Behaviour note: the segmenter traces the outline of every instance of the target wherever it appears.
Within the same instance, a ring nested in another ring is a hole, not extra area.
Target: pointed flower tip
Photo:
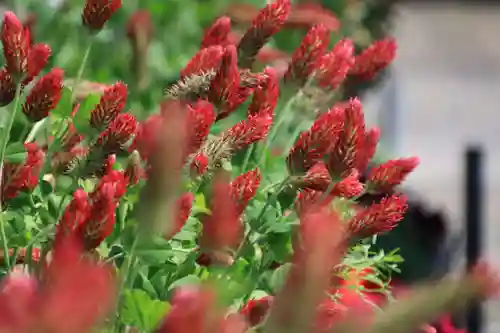
[[[16,28],[21,30],[23,29],[23,25],[22,23],[17,16],[13,11],[5,11],[3,17],[3,25],[6,26]]]
[[[32,89],[27,97],[25,102],[23,105],[23,111],[25,114],[31,121],[36,122],[48,116],[49,112],[55,108],[61,99],[63,84],[64,71],[59,68],[53,68],[51,71],[39,79]]]
[[[122,0],[86,0],[81,17],[82,17],[82,24],[92,31],[100,31],[106,23],[116,11],[122,7]]]
[[[222,16],[217,19],[205,32],[201,44],[201,48],[205,48],[210,46],[219,45],[226,46],[229,42],[229,36],[231,32],[231,19],[226,16]]]

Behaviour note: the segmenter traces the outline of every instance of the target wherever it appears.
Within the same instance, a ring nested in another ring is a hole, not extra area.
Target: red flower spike
[[[273,296],[266,296],[259,299],[254,299],[250,300],[244,305],[240,311],[240,314],[244,316],[248,322],[252,327],[256,326],[263,322],[268,313],[273,301]]]
[[[275,108],[277,104],[279,97],[279,86],[278,77],[277,73],[275,69],[271,67],[266,67],[264,71],[265,79],[263,83],[258,88],[254,90],[254,94],[250,105],[248,109],[248,115],[254,115],[262,113],[267,114],[273,117]]]
[[[122,7],[122,0],[86,0],[81,17],[82,17],[82,24],[93,32],[97,32],[101,30],[105,24],[111,17],[116,11]]]
[[[149,11],[145,10],[137,10],[130,16],[126,26],[127,37],[131,39],[132,41],[137,42],[139,38],[144,38],[146,43],[149,43],[153,37],[154,30],[151,15]]]
[[[23,85],[27,85],[36,77],[37,77],[47,64],[52,51],[48,45],[40,43],[35,45],[31,47],[28,54],[27,65],[27,77],[23,81]]]
[[[117,202],[125,195],[127,188],[128,182],[124,172],[115,170],[113,170],[103,176],[90,196],[91,196],[92,201],[95,201],[94,198],[99,196],[104,187],[112,187],[114,194],[114,198]]]
[[[23,112],[31,122],[36,122],[48,116],[50,111],[54,109],[60,101],[63,87],[63,77],[64,73],[60,68],[55,68],[39,79],[35,84],[27,97],[25,102],[22,107]]]
[[[329,204],[331,200],[330,198],[327,198],[321,202],[318,201],[324,196],[324,192],[314,190],[307,188],[300,190],[297,195],[297,198],[294,204],[294,208],[298,216],[304,215],[307,211],[317,209],[319,203],[321,206],[319,207],[325,207]]]
[[[247,119],[240,122],[227,130],[223,135],[231,144],[235,151],[239,150],[265,138],[267,136],[273,120],[271,116],[267,114],[259,114],[255,116],[249,116]]]
[[[82,257],[81,246],[72,238],[67,238],[61,245],[53,250],[52,260],[48,266],[42,267],[41,274],[45,283],[39,284],[27,275],[17,276],[17,273],[11,273],[2,283],[0,297],[0,325],[5,332],[33,332],[37,331],[52,332],[70,332],[83,333],[91,331],[93,327],[105,317],[112,308],[115,294],[113,276],[112,272],[105,266],[92,263]]]
[[[184,226],[190,215],[194,199],[195,199],[193,193],[187,192],[180,196],[177,200],[175,204],[176,210],[175,220],[173,224],[171,229],[165,234],[165,238],[169,239],[176,235],[177,233],[181,231],[182,227]]]
[[[240,88],[240,73],[238,67],[236,49],[233,45],[226,47],[221,63],[214,78],[211,83],[208,95],[209,100],[217,106],[220,110],[217,116],[217,120],[225,118],[239,105],[246,99],[247,95],[244,88]]]
[[[306,82],[308,77],[312,74],[321,58],[327,50],[330,39],[330,32],[324,25],[320,24],[312,27],[308,32],[302,41],[301,45],[295,51],[292,56],[292,60],[289,67],[288,71],[285,75],[286,80],[296,80],[302,84]]]
[[[11,271],[2,281],[0,287],[0,307],[2,314],[0,317],[0,325],[5,332],[27,332],[30,324],[29,318],[32,314],[33,309],[37,306],[37,302],[38,282],[35,277],[28,275],[23,272]]]
[[[76,227],[75,234],[82,242],[86,250],[91,250],[95,248],[107,237],[112,233],[115,222],[115,211],[119,201],[126,191],[126,187],[128,183],[124,174],[118,171],[112,171],[102,177],[95,190],[90,195],[90,203],[91,201],[90,213],[87,219]]]
[[[214,45],[203,49],[198,52],[180,72],[181,78],[196,74],[200,74],[208,72],[216,69],[220,67],[221,61],[224,54],[224,48],[219,45]]]
[[[356,56],[354,65],[349,74],[363,80],[370,80],[379,72],[387,67],[395,58],[397,46],[396,41],[392,38],[387,38],[375,42],[360,54]]]
[[[330,195],[338,197],[353,198],[358,196],[362,194],[364,189],[364,185],[359,181],[359,172],[355,169],[353,169],[351,174],[335,184]]]
[[[361,102],[357,99],[351,99],[345,109],[345,118],[343,128],[340,132],[335,145],[330,152],[327,164],[330,174],[334,179],[346,177],[352,173],[353,169],[357,166],[357,162],[365,140],[365,122]]]
[[[290,326],[302,331],[307,331],[314,323],[318,306],[324,297],[324,293],[330,283],[332,268],[340,262],[344,249],[344,231],[340,220],[336,213],[325,210],[311,210],[301,216],[298,237],[293,243],[294,255],[292,265],[282,290],[274,299],[273,305],[265,325],[272,331],[287,331]],[[298,301],[301,305],[298,309],[296,305]]]
[[[201,153],[197,153],[190,164],[190,168],[192,176],[200,176],[204,174],[207,170],[208,168],[209,158],[205,155]]]
[[[100,99],[99,103],[91,112],[90,122],[91,126],[97,129],[102,129],[108,126],[122,111],[125,106],[127,98],[127,86],[122,82],[117,82],[106,89]]]
[[[392,191],[394,187],[401,184],[406,178],[419,164],[419,157],[411,157],[409,158],[403,158],[394,160],[390,160],[371,169],[367,179],[367,186],[370,191],[379,192],[388,192]]]
[[[342,130],[344,118],[344,110],[337,107],[333,107],[327,112],[319,116],[308,131],[301,133],[294,146],[290,151],[287,160],[288,171],[293,175],[306,172],[319,161],[323,159],[327,153],[331,150],[336,143],[337,137]]]
[[[239,219],[238,208],[230,193],[230,184],[219,175],[214,181],[212,192],[212,201],[210,205],[211,215],[205,216],[202,223],[203,225],[200,242],[201,248],[212,250],[222,249],[226,247],[234,247],[238,245],[241,239],[243,229]]]
[[[121,149],[133,138],[136,133],[137,129],[137,122],[136,118],[132,115],[128,113],[123,113],[118,115],[114,121],[110,123],[109,127],[103,132],[99,136],[96,142],[96,146],[102,147],[103,150],[107,152],[116,152]]]
[[[157,333],[171,333],[204,332],[212,332],[209,329],[211,323],[209,318],[215,301],[215,296],[213,292],[205,288],[203,289],[193,286],[184,286],[175,290],[172,302],[172,306],[160,325],[155,331]]]
[[[201,100],[193,104],[188,106],[188,113],[186,122],[187,128],[187,135],[185,155],[187,156],[197,152],[204,142],[210,133],[210,129],[215,120],[216,117],[213,105],[206,101]]]
[[[238,215],[240,215],[243,213],[249,202],[256,194],[262,177],[258,169],[256,169],[240,175],[233,180],[230,185],[230,194],[234,202],[236,203]]]
[[[27,143],[24,144],[27,154],[25,161],[21,164],[9,164],[7,161],[4,166],[3,172],[2,197],[2,201],[16,197],[21,190],[33,190],[38,184],[39,175],[43,166],[45,156],[42,150],[34,143]]]
[[[114,154],[112,154],[107,156],[103,164],[102,169],[98,174],[98,176],[102,176],[108,174],[113,171],[114,164],[116,163],[116,155]]]
[[[402,220],[407,209],[407,197],[402,195],[391,195],[383,198],[379,203],[375,203],[368,207],[362,209],[353,217],[348,222],[348,227],[350,235],[354,237],[364,238],[390,231]]]
[[[331,51],[320,58],[317,65],[314,69],[315,76],[318,81],[319,86],[335,89],[344,81],[348,73],[354,62],[353,54],[354,50],[353,42],[349,40],[340,40]]]
[[[75,231],[75,233],[82,241],[86,250],[89,251],[98,247],[104,239],[112,233],[115,223],[115,213],[116,205],[114,201],[114,193],[110,187],[105,187],[99,194],[99,196],[96,195],[92,204],[91,213],[88,218],[83,224],[79,225]]]
[[[139,124],[137,130],[137,134],[131,147],[129,148],[138,150],[143,160],[148,161],[151,156],[155,151],[157,147],[158,135],[162,127],[163,121],[163,117],[158,114],[153,114]]]
[[[12,77],[8,72],[6,68],[2,68],[0,71],[0,106],[5,106],[9,104],[14,100],[16,91],[16,85]]]
[[[241,39],[238,46],[239,64],[242,68],[250,68],[254,61],[255,57],[259,51],[265,44],[269,38],[280,30],[290,13],[291,9],[291,4],[290,0],[276,0],[262,9],[261,9],[253,21],[251,26],[245,33]]]
[[[380,130],[377,128],[372,128],[365,133],[364,141],[362,147],[361,151],[358,152],[357,160],[357,164],[356,168],[363,174],[367,168],[369,163],[375,154],[377,146],[379,141],[380,135]]]
[[[12,11],[6,11],[3,18],[1,34],[1,39],[3,46],[3,51],[7,69],[10,74],[15,77],[19,77],[25,73],[27,68],[28,53],[30,48],[30,38],[26,34],[25,30],[22,23]]]
[[[83,253],[80,244],[73,238],[69,238],[53,252],[53,258],[47,269],[43,274],[48,278],[46,283],[39,290],[36,310],[31,312],[37,315],[31,323],[33,327],[27,331],[66,332],[84,333],[91,331],[93,327],[106,317],[113,306],[116,292],[112,269],[104,265],[92,263],[89,259],[82,258]]]
[[[222,46],[226,46],[230,43],[229,40],[229,35],[231,31],[231,19],[226,16],[222,16],[215,21],[205,32],[202,39],[201,46],[202,49],[218,45]]]
[[[325,164],[323,162],[319,162],[309,169],[303,177],[300,177],[296,185],[301,188],[306,188],[311,189],[317,191],[326,191],[331,183],[331,179]]]
[[[90,213],[90,205],[88,199],[87,193],[83,189],[79,188],[74,192],[72,201],[66,207],[62,217],[56,229],[55,244],[54,246],[58,246],[65,237],[72,235],[76,228],[80,225],[86,221]]]

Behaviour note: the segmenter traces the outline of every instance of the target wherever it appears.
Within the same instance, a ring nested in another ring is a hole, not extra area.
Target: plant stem
[[[273,125],[264,145],[264,151],[259,161],[258,165],[263,165],[265,162],[267,156],[266,152],[270,147],[274,139],[278,133],[278,130],[283,124],[287,118],[287,115],[292,108],[293,105],[298,98],[302,93],[300,89],[299,92],[287,102],[283,108],[276,117],[276,121]]]
[[[273,194],[266,202],[264,206],[259,214],[257,218],[257,222],[259,222],[262,218],[266,212],[268,207],[270,206],[272,201],[276,200],[278,196],[284,188],[288,185],[290,178],[291,177],[286,177],[277,187],[276,191]]]
[[[126,260],[123,265],[124,265],[123,269],[120,269],[120,284],[118,290],[117,288],[118,296],[117,315],[115,321],[114,327],[117,328],[121,325],[119,320],[120,318],[121,309],[123,305],[124,298],[123,297],[124,293],[123,292],[126,286],[127,281],[130,275],[130,270],[134,261],[136,256],[135,253],[139,240],[139,236],[136,236],[132,244]]]
[[[7,120],[7,127],[3,128],[2,137],[0,148],[0,188],[2,187],[3,181],[3,173],[5,153],[9,139],[11,130],[19,107],[20,98],[21,90],[21,86],[20,81],[16,87],[15,97],[14,101],[13,108]],[[8,243],[5,230],[5,222],[2,205],[2,199],[3,201],[1,190],[0,191],[0,237],[3,245],[4,253],[8,254]],[[10,257],[6,255],[5,261],[8,271],[11,267]]]
[[[299,123],[299,124],[295,129],[293,133],[290,137],[289,141],[286,143],[285,148],[283,151],[283,157],[286,157],[289,153],[290,151],[293,147],[299,135],[303,130],[302,129],[302,125],[306,123],[307,121],[304,120]]]
[[[36,136],[42,128],[45,123],[46,123],[48,118],[44,118],[36,123],[34,125],[31,129],[26,139],[25,138],[25,143],[28,143],[32,141],[36,138]]]
[[[297,93],[291,98],[287,102],[284,106],[279,113],[276,121],[273,125],[265,143],[264,152],[259,162],[259,165],[264,165],[267,155],[265,153],[269,148],[272,142],[278,133],[278,129],[284,124],[288,117],[287,116],[291,109],[292,111],[292,106],[304,95],[304,91],[309,88],[313,80],[310,78],[303,87],[299,89]]]
[[[241,172],[245,172],[248,166],[250,158],[253,153],[255,146],[255,144],[254,144],[249,147],[248,148],[246,152],[244,160],[241,168]]]

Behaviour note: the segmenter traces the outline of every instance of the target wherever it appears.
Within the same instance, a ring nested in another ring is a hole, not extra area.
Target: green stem
[[[8,255],[9,251],[7,239],[5,229],[5,220],[3,214],[3,212],[0,212],[0,235],[3,247],[4,255],[4,259],[7,270],[8,272],[11,269],[10,256]]]
[[[273,125],[265,143],[264,151],[258,165],[264,165],[268,154],[265,153],[269,148],[278,133],[279,128],[283,125],[288,118],[287,116],[290,111],[297,100],[303,96],[304,91],[311,85],[312,79],[309,79],[305,85],[301,88],[299,90],[293,97],[289,99],[285,105],[281,110],[278,115],[276,121]]]
[[[25,143],[28,143],[34,140],[47,121],[48,119],[49,118],[45,118],[35,123],[28,135],[26,139],[25,138]]]
[[[258,224],[266,212],[268,207],[270,206],[273,201],[277,199],[278,196],[284,188],[288,185],[290,178],[291,177],[286,177],[277,187],[276,191],[273,194],[266,202],[264,206],[256,219],[257,221],[256,223]]]
[[[121,309],[123,305],[124,297],[123,299],[124,291],[125,287],[130,275],[130,270],[134,261],[135,263],[136,256],[135,251],[137,247],[139,241],[139,237],[135,237],[125,262],[123,269],[120,269],[120,284],[118,290],[117,288],[118,294],[118,298],[117,315],[115,321],[115,328],[118,328],[120,324],[120,317]]]
[[[289,153],[290,151],[293,147],[299,135],[303,130],[302,129],[302,125],[306,123],[307,121],[304,120],[299,123],[299,124],[295,129],[293,133],[290,137],[289,141],[286,143],[285,148],[283,151],[283,157],[286,157]]]
[[[2,180],[4,163],[5,153],[9,139],[11,130],[18,110],[19,106],[21,91],[21,85],[22,84],[18,83],[16,88],[15,97],[14,101],[13,108],[7,120],[7,127],[3,129],[2,135],[2,139],[0,149],[0,187],[3,183],[3,178]],[[6,266],[9,271],[11,267],[10,259],[8,255],[8,243],[5,230],[5,221],[3,212],[3,208],[1,203],[3,199],[0,192],[0,237],[2,242],[4,253],[6,254],[5,259]]]
[[[255,144],[254,144],[249,147],[248,148],[246,152],[244,160],[241,168],[241,172],[245,172],[248,166],[250,158],[253,153],[255,146]]]

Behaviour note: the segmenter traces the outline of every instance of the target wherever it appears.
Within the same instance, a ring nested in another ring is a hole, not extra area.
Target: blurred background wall
[[[500,44],[497,37],[500,30],[500,6],[498,1],[407,1],[397,6],[394,30],[399,46],[399,53],[393,68],[393,75],[390,81],[395,80],[396,90],[395,99],[383,96],[394,96],[389,83],[378,91],[372,91],[367,98],[374,113],[395,112],[399,117],[399,129],[397,133],[397,154],[416,155],[421,158],[421,164],[409,179],[408,185],[424,195],[427,203],[432,206],[445,209],[450,218],[452,230],[460,230],[463,226],[463,153],[467,144],[481,144],[487,156],[485,184],[486,188],[485,243],[487,258],[500,267],[500,150],[498,146],[500,142]],[[489,307],[489,333],[500,332],[500,306],[492,303]]]

